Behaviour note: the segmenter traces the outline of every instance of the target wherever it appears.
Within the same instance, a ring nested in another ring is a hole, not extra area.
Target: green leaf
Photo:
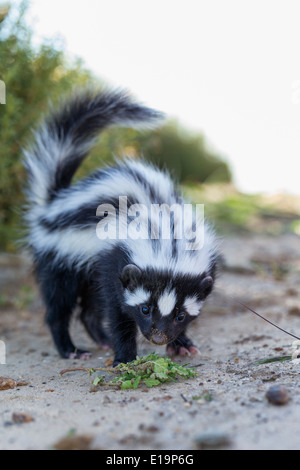
[[[130,389],[133,388],[133,385],[131,380],[127,380],[123,382],[122,383],[121,388],[122,390],[126,389]]]
[[[104,380],[103,376],[99,375],[101,376],[96,377],[93,382],[93,385],[96,386],[100,383],[103,383],[104,381]]]
[[[251,364],[252,365],[260,365],[277,362],[281,362],[288,361],[292,359],[292,356],[290,355],[286,355],[288,356],[276,356],[263,359],[262,359]]]
[[[137,376],[133,383],[133,389],[136,389],[138,386],[141,380],[141,376]]]
[[[150,378],[157,379],[163,382],[164,381],[168,381],[170,377],[167,374],[163,373],[154,373],[150,375]]]
[[[160,384],[161,382],[159,380],[155,379],[147,378],[149,379],[144,379],[144,383],[150,388],[154,386],[156,386]]]
[[[154,368],[154,372],[157,373],[161,374],[162,373],[167,375],[168,371],[169,364],[164,358],[160,358],[155,361]]]

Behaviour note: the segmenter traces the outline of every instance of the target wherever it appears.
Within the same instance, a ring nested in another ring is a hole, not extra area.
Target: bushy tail
[[[128,93],[123,91],[104,91],[97,93],[86,90],[80,93],[76,93],[56,111],[52,112],[40,128],[35,133],[33,147],[25,153],[24,163],[28,173],[28,195],[30,204],[44,205],[52,199],[58,191],[69,186],[73,175],[87,155],[98,133],[107,126],[116,125],[136,128],[151,126],[158,120],[162,118],[162,114],[156,111],[134,102]]]

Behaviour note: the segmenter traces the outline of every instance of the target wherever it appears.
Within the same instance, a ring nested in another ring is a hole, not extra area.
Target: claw
[[[79,358],[85,360],[89,359],[92,355],[90,352],[83,352],[85,353],[81,353],[79,356]]]
[[[179,350],[179,356],[190,356],[191,354],[189,350],[190,349],[188,349],[184,347],[180,347]]]
[[[166,348],[166,352],[167,356],[172,357],[177,356],[175,355],[184,356],[196,356],[200,354],[200,353],[199,349],[195,346],[194,345],[187,347],[182,346],[178,347],[175,347],[170,345]]]
[[[194,356],[200,355],[200,351],[197,347],[193,346],[190,346],[188,349],[191,355]]]
[[[69,359],[81,359],[85,360],[89,359],[92,355],[91,353],[87,351],[79,352],[73,351],[75,352],[73,352],[69,354]]]
[[[170,357],[172,357],[176,355],[176,351],[175,348],[171,347],[173,346],[168,346],[166,350],[167,355]]]

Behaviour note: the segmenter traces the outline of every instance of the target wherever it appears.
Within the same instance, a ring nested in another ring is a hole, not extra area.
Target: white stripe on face
[[[185,308],[189,315],[193,316],[197,316],[200,312],[203,302],[198,300],[196,296],[192,296],[194,297],[186,297],[184,304],[184,308]]]
[[[170,314],[174,308],[176,304],[176,293],[174,288],[172,291],[168,290],[165,291],[160,297],[158,301],[158,307],[160,312],[162,316],[165,316]]]
[[[136,306],[142,304],[147,304],[150,298],[151,293],[147,291],[141,287],[137,287],[133,292],[126,290],[124,296],[125,294],[125,303],[130,306]]]

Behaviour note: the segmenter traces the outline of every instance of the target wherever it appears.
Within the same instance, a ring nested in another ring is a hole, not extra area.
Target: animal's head
[[[173,275],[169,272],[162,272],[150,269],[142,270],[135,265],[129,263],[122,271],[120,278],[124,291],[124,303],[126,312],[135,319],[141,331],[146,338],[153,343],[159,345],[163,345],[172,342],[185,330],[189,323],[196,319],[200,313],[203,303],[212,290],[214,282],[214,275],[213,270],[209,273],[203,273],[197,276],[183,275]]]

